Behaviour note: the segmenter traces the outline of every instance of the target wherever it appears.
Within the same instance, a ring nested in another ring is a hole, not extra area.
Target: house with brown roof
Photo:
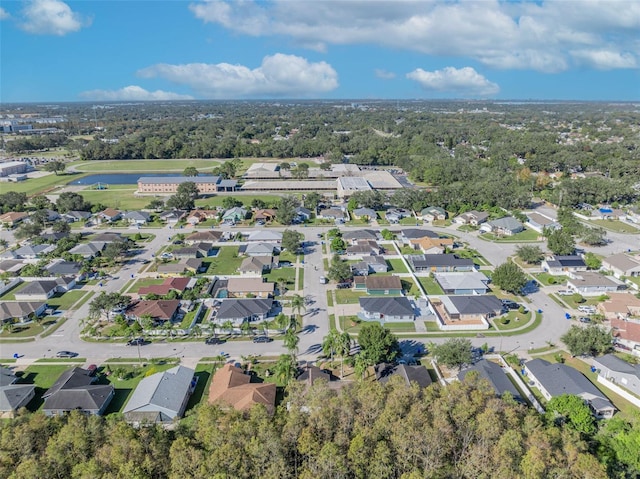
[[[602,260],[602,269],[610,271],[614,277],[619,278],[623,276],[640,276],[640,259],[631,256],[624,253],[619,253],[607,257]]]
[[[640,320],[630,319],[626,320],[615,318],[610,320],[610,322],[614,339],[617,343],[621,344],[633,351],[635,355],[640,356]]]
[[[416,239],[411,239],[410,242],[411,246],[416,249],[421,251],[424,254],[444,254],[447,248],[453,248],[454,242],[452,238],[437,238],[426,237],[422,238]]]
[[[239,411],[248,411],[255,405],[260,404],[264,406],[271,415],[275,412],[276,387],[274,383],[261,383],[251,382],[252,377],[244,372],[243,370],[230,364],[226,364],[216,372],[212,380],[209,391],[209,403],[233,408]]]
[[[254,220],[258,221],[262,221],[269,222],[276,218],[276,213],[277,213],[275,209],[259,209],[254,212]]]
[[[474,226],[477,226],[487,221],[489,217],[488,213],[484,212],[480,212],[475,210],[472,210],[461,214],[453,219],[454,222],[460,224],[466,224]]]
[[[590,271],[583,271],[585,272],[570,273],[567,282],[567,288],[584,296],[597,296],[623,290],[627,288],[626,284],[619,280],[609,276],[605,276],[599,273]]]
[[[171,278],[166,278],[161,285],[152,285],[140,288],[138,291],[138,296],[144,296],[148,294],[156,294],[160,296],[163,296],[167,294],[172,290],[182,293],[187,289],[193,279],[194,283],[196,279],[184,277],[175,277]]]
[[[274,295],[275,284],[271,282],[264,282],[262,278],[232,277],[228,279],[227,288],[228,296],[232,298],[240,298],[247,297],[247,295],[253,295],[258,298],[268,298]]]
[[[6,228],[9,229],[14,227],[21,222],[26,219],[29,215],[23,212],[9,212],[0,215],[0,225],[6,225]]]
[[[358,240],[356,243],[346,247],[346,254],[349,256],[360,256],[358,257],[373,255],[381,255],[384,251],[376,241],[372,240]]]
[[[100,223],[101,222],[114,222],[122,218],[122,212],[113,208],[107,208],[96,215]]]
[[[222,236],[222,231],[207,230],[205,231],[201,231],[195,232],[191,234],[184,239],[184,243],[188,245],[192,245],[203,242],[208,243],[217,242],[221,240]]]
[[[196,225],[209,219],[216,219],[218,216],[218,210],[192,210],[187,216],[186,220],[189,224]]]
[[[618,318],[619,319],[626,319],[633,316],[640,317],[640,299],[635,296],[635,295],[627,293],[608,293],[609,299],[603,302],[599,303],[596,307],[599,313],[604,315],[607,320]]]
[[[403,292],[400,278],[396,276],[380,276],[374,275],[372,276],[358,276],[354,278],[354,289],[357,291],[365,291],[370,295],[378,295],[401,296]]]
[[[132,320],[139,320],[144,316],[148,315],[156,322],[160,322],[173,321],[177,316],[180,306],[180,300],[146,300],[135,303],[127,310],[126,315],[127,319]]]
[[[265,272],[271,270],[274,265],[274,256],[249,256],[244,259],[241,264],[238,268],[238,272],[242,275],[248,275],[261,276]]]

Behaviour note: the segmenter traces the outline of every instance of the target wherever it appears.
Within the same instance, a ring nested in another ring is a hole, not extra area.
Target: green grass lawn
[[[11,289],[6,292],[1,296],[0,297],[0,301],[15,301],[15,293],[19,292],[22,289],[28,284],[27,282],[23,282],[18,284]]]
[[[336,300],[338,304],[355,304],[359,303],[359,298],[363,296],[367,296],[365,292],[355,291],[348,289],[338,289],[335,291],[336,295]]]
[[[533,276],[545,286],[554,285],[558,285],[566,283],[568,277],[563,275],[557,276],[551,275],[547,273],[538,273]]]
[[[159,285],[163,283],[165,279],[158,279],[152,278],[146,277],[148,278],[142,278],[136,281],[128,290],[128,292],[134,293],[138,292],[140,288],[150,286]]]
[[[27,367],[19,383],[34,384],[38,387],[43,389],[47,389],[51,387],[63,372],[71,368],[74,364],[54,365],[47,365],[37,364]]]
[[[61,174],[58,176],[52,173],[52,174],[36,178],[30,178],[24,181],[16,183],[11,183],[6,189],[6,191],[13,191],[27,194],[29,196],[39,193],[49,191],[60,185],[64,185],[71,181],[81,178],[87,174]],[[4,191],[5,187],[2,188]]]
[[[584,297],[585,301],[580,303],[575,301],[572,295],[570,296],[561,296],[562,300],[567,303],[570,307],[576,309],[580,306],[596,306],[599,302],[597,297]]]
[[[285,267],[285,268],[272,269],[269,273],[262,276],[269,282],[277,282],[277,280],[281,278],[286,280],[287,288],[291,290],[291,286],[295,286],[295,267]]]
[[[48,306],[57,310],[67,310],[83,297],[87,292],[80,290],[71,290],[61,295],[57,294],[53,297],[47,300]]]
[[[636,285],[640,288],[640,276],[634,276],[632,277],[625,277],[625,279],[630,281]]]
[[[528,324],[532,317],[532,313],[530,312],[523,314],[517,311],[510,311],[505,315],[500,317],[492,319],[491,322],[493,324],[494,328],[500,331],[508,331],[514,329],[519,328]],[[506,320],[509,322],[507,324],[503,324],[502,320]]]
[[[202,159],[166,159],[164,160],[113,160],[93,161],[76,163],[76,168],[78,171],[91,172],[124,172],[128,171],[135,172],[139,171],[143,172],[172,171],[181,172],[187,167],[193,166],[200,170],[205,171],[220,165],[220,160]]]
[[[501,242],[506,242],[510,243],[515,242],[536,242],[540,241],[539,237],[542,236],[537,231],[530,229],[526,229],[519,233],[509,236],[499,237],[491,233],[486,233],[479,236],[490,241]]]
[[[419,296],[422,294],[420,290],[413,280],[409,278],[404,278],[400,280],[406,295],[410,297]]]
[[[414,217],[406,217],[399,220],[399,222],[400,225],[411,225],[416,226],[419,224],[419,220],[418,220]]]
[[[328,306],[333,307],[333,295],[331,291],[328,291],[326,292],[327,296],[327,302]]]
[[[301,268],[298,275],[298,287],[297,289],[301,291],[304,290],[304,270],[305,269]]]
[[[229,275],[237,274],[237,270],[244,258],[238,256],[238,246],[221,246],[217,256],[213,258],[208,258],[203,261],[204,264],[208,264],[208,268],[206,274]]]
[[[426,291],[428,295],[443,295],[444,293],[441,287],[437,283],[434,278],[428,277],[417,277],[420,283]]]
[[[294,264],[297,260],[297,256],[294,254],[288,251],[282,251],[278,257],[278,260],[281,262],[288,261]]]
[[[3,329],[0,334],[0,338],[5,339],[10,339],[27,338],[35,336],[42,333],[44,329],[42,325],[35,322],[30,323],[22,325],[23,324],[15,324],[12,330]]]
[[[405,266],[403,260],[399,258],[392,258],[394,259],[390,259],[386,260],[388,265],[390,266],[390,271],[388,272],[399,273],[407,273],[409,272]]]
[[[589,220],[589,222],[601,227],[620,233],[639,233],[640,230],[633,226],[627,223],[617,220],[611,220],[595,219],[593,220]]]
[[[106,206],[126,210],[135,210],[144,208],[154,197],[138,197],[134,196],[135,188],[130,190],[117,189],[95,190],[84,190],[79,192],[85,200],[95,204],[100,203]]]
[[[264,201],[269,206],[275,205],[280,199],[280,195],[271,195],[267,194],[261,195],[243,195],[234,196],[235,199],[242,202],[245,207],[250,207],[253,200],[256,199]],[[218,206],[222,206],[223,200],[228,196],[233,196],[233,194],[229,195],[221,195],[197,199],[194,204],[198,207],[202,207],[208,209],[212,209]]]

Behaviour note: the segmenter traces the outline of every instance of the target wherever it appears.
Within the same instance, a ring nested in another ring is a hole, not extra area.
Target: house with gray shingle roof
[[[552,275],[563,275],[572,272],[585,271],[587,270],[587,266],[583,258],[577,255],[549,255],[541,264],[541,268],[546,272]]]
[[[219,307],[217,314],[217,321],[221,322],[230,321],[235,325],[239,325],[244,322],[253,322],[264,321],[269,315],[273,306],[273,299],[252,298],[250,299],[225,299]]]
[[[176,419],[182,417],[186,408],[189,399],[195,387],[194,370],[183,366],[177,366],[168,370],[151,375],[142,379],[132,394],[123,411],[124,416],[127,421],[136,425],[145,424],[164,424],[171,423]]]
[[[594,358],[593,365],[597,368],[599,377],[603,378],[610,381],[639,396],[640,396],[640,364],[631,364],[612,354],[607,354],[601,357]]]
[[[151,220],[151,216],[149,213],[142,211],[129,211],[123,215],[123,219],[127,221],[131,224],[138,225],[143,225],[147,223]]]
[[[57,293],[64,293],[75,287],[76,279],[72,277],[60,277],[53,280],[40,280],[29,282],[19,289],[14,295],[16,301],[45,301]]]
[[[367,208],[363,207],[364,208],[357,208],[352,211],[352,216],[356,219],[368,219],[369,221],[377,219],[377,212],[371,208]]]
[[[415,309],[407,297],[360,297],[359,300],[361,311],[358,315],[361,319],[369,321],[393,322],[394,321],[415,321]]]
[[[488,381],[491,386],[494,390],[497,396],[502,397],[505,393],[509,393],[515,399],[519,401],[524,401],[520,393],[511,381],[502,367],[497,363],[484,359],[482,359],[471,366],[461,371],[458,375],[458,380],[463,381],[469,373],[475,372],[481,378]]]
[[[69,250],[69,254],[81,256],[86,259],[91,259],[100,254],[106,247],[107,243],[103,242],[91,242],[87,243],[79,244]]]
[[[47,304],[43,301],[4,301],[0,303],[0,324],[11,320],[19,322],[25,322],[42,315],[45,311]]]
[[[542,359],[534,359],[525,363],[524,368],[529,380],[533,382],[547,400],[566,394],[579,396],[586,402],[597,417],[602,418],[609,418],[613,416],[615,408],[608,398],[597,388],[579,371],[569,366],[559,363],[551,363]]]
[[[634,257],[623,253],[619,253],[607,257],[602,260],[602,269],[610,271],[616,278],[620,278],[623,276],[640,276],[640,258]]]
[[[85,414],[102,415],[113,398],[115,391],[113,385],[98,385],[94,384],[96,378],[89,375],[89,371],[78,367],[75,367],[62,373],[52,387],[45,392],[43,396],[44,401],[43,412],[48,416],[61,415],[77,409]]]
[[[473,271],[469,272],[454,272],[434,273],[433,275],[436,281],[440,286],[445,294],[450,295],[475,295],[486,294],[489,290],[488,286],[489,278],[479,271]]]
[[[16,411],[22,407],[24,407],[35,397],[35,386],[31,384],[8,384],[0,387],[0,418],[11,418],[15,416]]]
[[[279,252],[279,248],[272,243],[253,243],[246,245],[241,245],[239,248],[239,254],[243,254],[249,256],[271,256],[275,253]]]
[[[376,378],[380,383],[384,384],[389,381],[393,377],[400,377],[405,384],[409,387],[412,383],[416,383],[420,388],[424,388],[432,384],[432,380],[428,371],[424,366],[411,366],[403,364],[380,363],[374,367]]]
[[[523,224],[515,218],[510,216],[507,216],[502,218],[488,222],[479,228],[482,231],[491,232],[497,235],[511,236],[524,230]]]
[[[382,238],[379,232],[374,230],[368,229],[359,229],[361,230],[350,231],[344,232],[342,238],[345,242],[349,242],[355,245],[358,241],[365,240],[369,240],[376,241],[382,239]]]
[[[55,250],[56,246],[48,244],[40,244],[38,245],[26,245],[14,250],[15,255],[19,258],[24,259],[36,259],[41,257]]]

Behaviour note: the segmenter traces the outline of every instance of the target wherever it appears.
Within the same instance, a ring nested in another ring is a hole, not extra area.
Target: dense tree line
[[[338,393],[319,383],[306,391],[303,384],[293,383],[288,387],[287,407],[281,407],[272,419],[260,406],[245,414],[201,405],[172,431],[150,426],[134,429],[117,416],[105,418],[87,417],[74,413],[58,418],[47,418],[40,413],[26,413],[13,420],[0,423],[0,476],[10,478],[199,478],[421,478],[591,478],[633,478],[640,472],[640,462],[632,447],[638,441],[640,418],[617,418],[601,424],[599,432],[579,418],[569,400],[559,402],[555,414],[540,415],[508,398],[497,399],[488,385],[472,374],[464,381],[445,388],[435,385],[423,390],[392,380],[385,386],[369,381],[358,382]]]

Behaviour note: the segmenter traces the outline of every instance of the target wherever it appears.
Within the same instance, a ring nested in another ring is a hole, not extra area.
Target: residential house
[[[473,210],[461,214],[454,218],[455,223],[474,226],[478,226],[487,221],[489,217],[489,214],[485,212],[481,212]]]
[[[337,381],[333,381],[333,376],[329,371],[320,369],[320,368],[307,362],[303,368],[301,373],[296,377],[296,382],[305,383],[307,390],[318,381],[323,382],[331,389],[339,389],[344,383]],[[308,408],[304,409],[308,411]]]
[[[151,221],[151,216],[149,213],[142,211],[129,211],[123,215],[123,219],[133,225],[144,225]]]
[[[619,253],[607,257],[602,260],[602,269],[609,271],[617,278],[620,278],[624,276],[631,277],[635,277],[640,276],[640,259],[631,256],[624,253]]]
[[[42,233],[39,237],[48,243],[52,243],[50,244],[56,243],[62,239],[69,237],[69,233],[67,232],[53,232],[49,233]]]
[[[295,211],[296,219],[300,222],[304,222],[310,220],[312,216],[312,211],[306,208],[300,206],[295,209]]]
[[[177,248],[171,251],[174,258],[201,258],[210,256],[214,248],[211,243],[196,243],[191,246],[185,247]]]
[[[54,276],[71,276],[75,277],[77,281],[83,281],[87,275],[85,273],[81,273],[83,267],[82,263],[73,261],[68,261],[61,259],[56,259],[45,268],[49,275]]]
[[[395,276],[377,276],[358,276],[354,278],[354,286],[355,290],[364,290],[370,295],[402,296],[403,292],[401,281],[399,277]]]
[[[426,254],[422,255],[409,255],[405,257],[415,272],[461,272],[474,271],[476,268],[473,260],[465,258],[460,258],[454,254]]]
[[[185,218],[186,212],[182,210],[169,210],[161,212],[158,216],[158,219],[168,224],[174,224]]]
[[[222,216],[222,220],[228,222],[237,222],[241,221],[245,219],[247,215],[247,210],[241,207],[234,207],[225,211]]]
[[[9,419],[15,417],[16,412],[21,408],[26,406],[35,396],[35,386],[31,384],[4,384],[0,386],[0,418]]]
[[[524,401],[520,393],[514,385],[503,368],[498,363],[484,359],[482,359],[460,372],[457,376],[460,381],[464,381],[468,374],[477,374],[481,379],[486,380],[495,392],[496,396],[501,397],[507,392],[515,399],[519,401]]]
[[[5,386],[10,385],[16,382],[18,378],[12,370],[4,366],[0,366],[0,388]]]
[[[366,208],[358,208],[354,209],[351,213],[354,219],[361,219],[369,221],[376,220],[377,218],[377,212],[370,208]]]
[[[363,256],[361,261],[358,262],[351,265],[351,269],[355,276],[365,276],[371,273],[383,273],[389,271],[389,266],[384,257],[377,255],[371,256]]]
[[[222,235],[222,231],[207,230],[195,232],[189,235],[184,239],[184,243],[188,245],[193,245],[199,243],[210,243],[217,242],[221,241]]]
[[[576,273],[569,273],[569,278],[567,281],[567,288],[584,296],[597,296],[623,290],[627,288],[626,284],[616,278],[605,276],[597,272],[585,271]]]
[[[358,240],[355,245],[351,245],[346,248],[346,252],[347,256],[359,256],[361,257],[375,255],[381,255],[384,251],[378,244],[376,241],[370,240]]]
[[[441,324],[446,326],[453,325],[473,325],[479,328],[489,328],[487,320],[500,314],[503,309],[503,305],[500,299],[492,295],[453,295],[451,296],[429,296],[428,302],[428,306],[431,312],[437,316]]]
[[[2,225],[7,229],[11,229],[18,225],[21,222],[28,218],[30,216],[26,213],[22,212],[8,212],[0,215],[0,225]]]
[[[275,219],[277,213],[275,209],[256,209],[253,215],[253,219],[257,221],[270,222]]]
[[[500,236],[511,236],[520,232],[524,231],[524,227],[522,223],[514,217],[507,216],[502,218],[488,222],[482,225],[480,229],[482,231],[490,232]]]
[[[620,209],[615,209],[608,206],[603,206],[596,210],[595,211],[595,215],[601,219],[618,220],[616,219],[622,218],[626,216],[625,212]]]
[[[541,266],[542,270],[552,275],[564,275],[570,272],[578,272],[587,271],[587,266],[583,258],[577,255],[550,255],[542,261]]]
[[[249,256],[243,260],[241,264],[238,268],[238,272],[242,275],[249,275],[260,276],[264,273],[270,271],[274,266],[274,256]]]
[[[99,222],[107,222],[111,223],[120,220],[122,217],[122,212],[118,210],[111,208],[107,208],[95,216]]]
[[[163,322],[173,322],[178,315],[180,308],[180,301],[176,299],[177,300],[145,300],[136,302],[130,306],[126,313],[126,319],[139,321],[143,317],[150,316],[155,323]]]
[[[640,364],[631,364],[612,354],[607,354],[603,356],[594,358],[593,362],[593,366],[597,368],[599,377],[610,381],[639,396],[640,396]]]
[[[360,230],[348,231],[344,232],[342,238],[346,242],[352,244],[357,244],[358,241],[377,241],[382,239],[382,238],[379,232],[374,230],[368,229],[358,229]]]
[[[103,415],[114,395],[114,385],[98,385],[94,384],[96,378],[90,376],[90,372],[77,366],[64,372],[53,385],[43,394],[44,404],[42,409],[46,416],[61,415],[76,410],[89,415]]]
[[[631,350],[636,356],[640,356],[640,320],[630,319],[625,320],[614,318],[610,320],[613,336],[616,343],[624,346],[626,350]]]
[[[551,398],[567,394],[579,396],[588,404],[596,417],[601,418],[609,418],[613,416],[615,408],[608,398],[581,373],[572,367],[559,363],[551,363],[542,359],[533,359],[525,363],[524,368],[529,380],[538,388],[545,399],[550,400]]]
[[[411,366],[403,364],[398,364],[382,363],[374,366],[374,369],[377,381],[384,384],[391,380],[394,377],[400,377],[402,382],[404,382],[408,387],[415,383],[421,388],[425,388],[432,384],[432,379],[427,369],[423,366]]]
[[[420,217],[423,221],[432,222],[436,220],[446,220],[448,216],[447,212],[443,208],[434,206],[430,206],[421,210]]]
[[[197,280],[195,278],[181,277],[173,277],[171,278],[166,278],[162,284],[146,286],[139,288],[138,293],[139,296],[145,296],[149,294],[155,294],[159,296],[164,296],[173,290],[181,294],[187,290],[192,288]]]
[[[102,253],[106,247],[107,243],[101,242],[92,242],[88,243],[82,243],[75,246],[68,251],[69,254],[81,256],[85,259],[92,259]]]
[[[3,260],[15,260],[19,259],[17,255],[16,255],[14,251],[7,249],[0,253],[0,259]]]
[[[414,307],[406,297],[401,296],[399,297],[360,297],[359,300],[361,311],[358,316],[365,321],[398,322],[414,321],[416,316]]]
[[[389,223],[393,224],[397,224],[401,219],[411,217],[413,213],[409,210],[401,208],[388,208],[385,213],[385,218]]]
[[[152,424],[169,424],[183,416],[190,397],[194,390],[198,380],[194,375],[194,370],[180,365],[173,368],[147,376],[141,380],[129,399],[123,411],[124,419],[135,425]]]
[[[253,298],[249,299],[227,299],[223,300],[217,311],[216,320],[221,324],[227,321],[231,321],[235,326],[239,326],[244,322],[260,322],[266,320],[272,311],[273,303],[272,299]]]
[[[244,373],[243,370],[230,364],[226,364],[215,373],[211,383],[208,400],[210,404],[217,404],[230,407],[240,411],[249,411],[255,404],[260,404],[265,407],[271,415],[275,412],[276,387],[274,383],[261,383],[251,382],[252,376]]]
[[[633,317],[640,317],[640,299],[634,295],[629,293],[610,293],[606,295],[610,298],[602,302],[598,303],[596,307],[599,313],[604,315],[605,319],[610,320],[615,318],[622,319],[627,319]]]
[[[232,277],[228,279],[227,290],[229,297],[234,298],[244,298],[249,295],[253,295],[258,298],[268,298],[273,296],[275,288],[275,284],[271,282],[263,282],[262,278],[244,278]]]
[[[423,238],[410,240],[410,243],[413,248],[420,250],[424,254],[445,254],[448,248],[454,248],[454,240],[451,238],[434,238],[427,237]]]
[[[17,259],[7,259],[5,260],[0,260],[0,274],[5,274],[12,276],[18,275],[22,269],[26,266],[26,263],[21,260]]]
[[[44,217],[46,223],[51,223],[62,219],[62,216],[56,211],[47,208],[40,211],[44,211],[46,215],[45,219]]]
[[[489,278],[481,272],[477,271],[469,272],[456,272],[434,273],[434,277],[436,281],[440,286],[446,295],[477,295],[486,294],[489,290],[488,286]]]
[[[318,211],[317,217],[321,219],[328,219],[336,221],[340,221],[344,222],[344,221],[348,220],[348,215],[343,209],[339,208],[328,208]]]
[[[218,216],[218,210],[193,210],[187,215],[186,219],[187,223],[192,225],[196,225],[207,220],[212,219],[216,219]]]
[[[33,281],[27,283],[17,291],[14,295],[16,301],[45,301],[53,296],[57,293],[64,293],[74,288],[76,284],[76,278],[72,277],[60,277],[53,280],[46,279]]]
[[[282,240],[282,233],[277,231],[267,230],[259,230],[250,232],[246,239],[247,242],[254,243],[258,242],[267,243],[274,243],[279,244]]]
[[[14,254],[21,259],[31,260],[38,259],[55,250],[57,246],[49,244],[40,244],[36,245],[26,245],[14,250]]]
[[[273,243],[252,243],[247,245],[241,245],[238,250],[239,254],[249,256],[271,256],[280,251]]]
[[[419,240],[427,238],[437,239],[441,236],[439,234],[433,231],[426,229],[411,228],[407,228],[402,230],[399,239],[406,245],[410,245],[413,240]]]
[[[0,324],[7,322],[13,322],[24,323],[42,315],[46,311],[47,303],[40,301],[2,301],[0,304]]]
[[[92,216],[93,216],[91,212],[83,211],[69,211],[63,214],[62,213],[62,218],[66,221],[70,223],[77,222],[86,222],[90,220]]]
[[[107,244],[117,242],[128,241],[128,239],[124,237],[119,233],[109,232],[102,232],[104,233],[99,233],[91,237],[91,242],[103,243]]]
[[[161,277],[171,277],[180,276],[189,271],[195,273],[200,273],[207,269],[201,258],[190,258],[188,259],[182,260],[177,263],[173,263],[159,264],[157,267],[157,274]]]
[[[556,230],[561,228],[561,225],[557,221],[552,218],[537,212],[531,212],[526,214],[527,220],[527,226],[541,234],[542,234],[546,231],[551,231]]]

